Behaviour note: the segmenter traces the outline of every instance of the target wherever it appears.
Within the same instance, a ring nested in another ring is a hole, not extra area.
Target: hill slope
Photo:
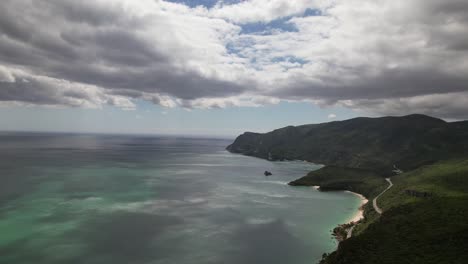
[[[347,190],[361,194],[370,199],[376,196],[386,188],[387,184],[384,178],[372,171],[354,168],[346,168],[334,166],[325,166],[320,169],[310,172],[305,176],[289,183],[292,186],[320,186],[320,191]]]
[[[378,204],[383,210],[382,215],[375,213],[370,202],[365,206],[364,220],[355,226],[352,237],[340,243],[337,251],[324,255],[323,264],[409,263],[413,264],[444,263],[466,263],[468,256],[468,189],[468,121],[448,123],[442,120],[422,115],[411,115],[402,117],[358,118],[342,121],[295,127],[291,126],[279,129],[263,134],[247,132],[237,138],[227,149],[232,152],[273,160],[292,159],[300,159],[327,165],[322,168],[290,183],[290,185],[319,185],[321,190],[351,190],[362,194],[371,199],[386,188],[387,184],[382,176],[392,176],[393,187],[379,197]],[[405,173],[394,175],[395,165]]]
[[[325,257],[321,263],[329,264],[404,263],[418,264],[443,263],[466,263],[468,256],[468,224],[466,220],[468,216],[468,160],[463,159],[444,161],[393,177],[394,186],[380,198],[379,203],[385,211],[380,218],[366,220],[371,222],[357,235],[340,243],[338,250]]]
[[[391,175],[394,164],[404,170],[408,170],[443,159],[468,154],[468,122],[457,122],[449,123],[439,119],[423,115],[409,115],[401,117],[362,118],[318,124],[298,126],[290,126],[275,130],[264,134],[247,132],[239,136],[227,149],[228,151],[272,160],[293,159],[300,159],[322,164],[365,169],[377,171],[383,175]]]

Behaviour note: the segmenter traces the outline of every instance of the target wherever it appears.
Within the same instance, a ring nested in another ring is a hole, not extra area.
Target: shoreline
[[[360,198],[360,204],[356,213],[344,223],[337,225],[332,231],[332,235],[339,243],[351,237],[354,229],[364,218],[365,206],[369,201],[365,196],[359,193],[354,192],[347,190],[334,190],[336,191],[349,193]],[[320,191],[320,186],[315,185],[313,186],[308,186],[315,190]]]
[[[354,192],[347,190],[336,190],[339,191],[346,192],[354,195],[360,198],[360,204],[357,211],[349,220],[344,223],[340,224],[333,229],[332,234],[339,243],[351,237],[352,237],[352,233],[356,225],[358,225],[364,218],[364,211],[365,211],[364,207],[369,201],[364,195]],[[320,191],[320,186],[309,186],[314,189]]]
[[[343,192],[347,192],[359,197],[361,200],[360,207],[359,205],[358,211],[349,221],[345,223],[347,225],[352,224],[354,225],[363,219],[364,219],[364,207],[369,201],[364,195],[350,191],[346,190]]]
[[[357,223],[361,220],[364,219],[364,207],[369,201],[364,195],[354,192],[347,190],[341,190],[341,191],[353,194],[361,199],[360,206],[359,204],[358,210],[348,221],[339,225],[353,225]],[[321,191],[320,188],[320,186],[309,186],[316,190]]]

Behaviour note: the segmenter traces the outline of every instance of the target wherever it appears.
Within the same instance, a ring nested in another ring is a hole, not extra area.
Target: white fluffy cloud
[[[208,108],[238,106],[257,106],[277,103],[281,100],[296,100],[317,102],[323,105],[338,104],[379,114],[403,114],[413,112],[427,113],[447,118],[468,118],[468,5],[465,0],[396,0],[392,1],[376,0],[305,0],[297,1],[275,0],[252,0],[229,4],[219,3],[210,8],[200,6],[191,8],[182,4],[163,1],[102,0],[81,2],[66,0],[37,1],[21,0],[5,0],[0,15],[0,101],[47,105],[60,105],[80,107],[98,107],[109,104],[132,109],[135,99],[147,100],[167,107],[193,107]],[[287,30],[280,25],[260,34],[243,32],[250,22],[259,24],[280,20],[296,30]],[[314,16],[304,16],[305,11],[316,10]]]
[[[335,1],[305,0],[288,1],[282,0],[249,0],[234,4],[223,4],[222,1],[210,9],[202,9],[207,16],[220,18],[237,23],[268,22],[278,18],[296,15],[301,15],[308,9],[323,9],[331,5]]]

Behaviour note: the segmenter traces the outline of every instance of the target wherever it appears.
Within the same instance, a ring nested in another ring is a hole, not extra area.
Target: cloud
[[[9,69],[5,67],[0,65],[0,82],[6,82],[8,83],[15,82],[15,77],[14,77]]]
[[[332,114],[334,113],[328,115],[328,119],[335,119],[337,117],[336,114]]]
[[[215,108],[238,107],[259,107],[265,105],[279,104],[280,100],[272,97],[258,96],[237,96],[235,97],[213,98],[202,98],[194,100],[182,101],[181,104],[183,107],[190,108],[195,108],[210,109]]]
[[[96,1],[78,4],[74,1],[63,1],[33,2],[20,0],[3,3],[8,7],[1,11],[0,59],[2,82],[6,77],[4,68],[19,68],[26,69],[30,76],[42,76],[67,81],[72,85],[88,85],[99,87],[100,91],[114,96],[125,94],[131,99],[150,98],[154,102],[169,106],[173,105],[163,98],[170,97],[191,100],[206,96],[215,97],[230,96],[241,93],[246,89],[243,82],[234,82],[229,80],[237,76],[227,76],[235,74],[235,64],[227,64],[223,55],[225,48],[219,37],[237,31],[238,27],[221,20],[199,17],[189,13],[189,9],[179,5],[149,1],[142,1],[137,4],[132,1]],[[58,96],[53,88],[47,88],[35,83],[39,88],[29,88],[18,82],[6,85],[15,90],[15,96],[6,96],[0,97],[2,101],[14,100],[40,104],[60,104],[76,106],[74,102],[50,98]],[[222,72],[214,71],[211,67],[227,68]],[[23,12],[14,15],[15,10]],[[203,67],[211,64],[210,68]]]
[[[36,104],[50,106],[64,106],[94,108],[98,108],[105,104],[119,107],[125,109],[134,109],[135,105],[127,97],[109,94],[102,88],[96,86],[79,83],[73,83],[66,80],[58,79],[45,76],[34,75],[19,69],[10,68],[2,74],[9,78],[0,81],[0,97],[2,102],[20,102],[31,105]],[[0,73],[3,71],[0,67]]]
[[[459,93],[453,93],[417,96],[405,98],[393,99],[371,100],[349,100],[337,102],[340,105],[354,109],[363,110],[381,115],[403,115],[410,112],[423,113],[451,120],[467,119],[468,92],[461,92]]]
[[[465,0],[416,0],[412,1],[356,0],[313,1],[259,0],[221,2],[208,6],[187,5],[164,1],[103,0],[80,2],[69,0],[34,1],[22,0],[4,0],[0,12],[0,101],[12,103],[80,107],[100,107],[107,104],[129,109],[135,108],[134,100],[145,100],[167,107],[205,108],[258,106],[277,103],[281,100],[309,101],[325,105],[340,105],[381,115],[388,114],[419,112],[447,118],[468,118],[468,106],[465,102],[468,91],[468,5]],[[291,31],[269,26],[269,30],[259,34],[245,30],[249,23],[269,23],[278,19],[296,29]]]
[[[208,16],[226,19],[230,21],[238,23],[261,22],[269,22],[278,18],[296,15],[302,15],[307,9],[324,8],[332,1],[298,0],[294,1],[276,0],[249,0],[245,1],[241,1],[236,4],[224,4],[221,0],[216,6],[206,11]]]

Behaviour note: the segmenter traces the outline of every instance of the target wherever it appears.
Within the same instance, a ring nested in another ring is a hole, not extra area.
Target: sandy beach
[[[368,201],[363,195],[349,191],[345,191],[353,194],[361,198],[361,203],[359,207],[358,212],[345,224],[354,223],[352,222],[357,222],[362,219],[364,218],[364,211],[363,207]]]

